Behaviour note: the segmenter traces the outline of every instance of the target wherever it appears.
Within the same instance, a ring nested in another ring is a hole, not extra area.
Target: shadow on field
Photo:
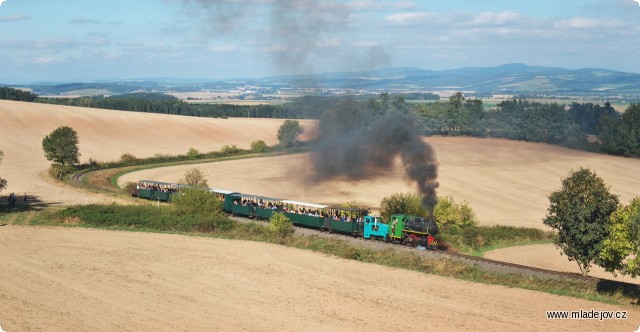
[[[640,304],[640,285],[617,281],[601,279],[597,284],[596,288],[599,294],[600,293],[611,295],[618,293],[622,294],[626,297],[636,299],[634,304]]]
[[[54,205],[60,204],[60,202],[54,202],[46,201],[41,200],[39,196],[30,195],[26,195],[16,196],[17,200],[13,206],[9,203],[8,199],[8,195],[3,195],[5,196],[0,196],[0,212],[5,213],[19,212],[34,211],[38,211]]]

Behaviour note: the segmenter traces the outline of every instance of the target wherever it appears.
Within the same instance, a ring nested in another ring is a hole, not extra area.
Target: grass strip
[[[567,278],[547,279],[521,274],[508,274],[486,271],[476,266],[447,258],[433,259],[415,253],[391,249],[377,250],[370,248],[351,244],[344,240],[324,237],[318,235],[278,237],[268,230],[267,224],[258,222],[240,223],[229,220],[226,227],[213,226],[202,232],[202,223],[197,220],[200,216],[177,217],[175,210],[169,206],[127,206],[111,205],[107,206],[90,205],[56,209],[51,209],[39,212],[35,216],[30,211],[28,216],[13,216],[11,220],[32,225],[55,225],[88,227],[95,228],[184,234],[194,236],[206,236],[227,239],[246,240],[280,244],[290,247],[318,252],[346,259],[463,280],[487,284],[519,288],[613,304],[636,304],[640,295],[638,288],[621,283],[578,280]],[[10,220],[5,214],[0,220]]]

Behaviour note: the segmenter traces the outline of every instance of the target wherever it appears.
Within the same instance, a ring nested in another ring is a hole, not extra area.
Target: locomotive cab
[[[382,223],[381,217],[368,216],[364,216],[364,223],[363,236],[365,239],[369,239],[372,237],[386,241],[388,241],[389,224]]]

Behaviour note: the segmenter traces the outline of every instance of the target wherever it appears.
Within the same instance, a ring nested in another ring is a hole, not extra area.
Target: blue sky
[[[531,1],[497,0],[354,1],[340,0],[108,0],[78,1],[6,0],[0,6],[0,83],[23,83],[41,81],[81,81],[165,77],[213,79],[363,70],[387,67],[415,67],[434,70],[497,65],[512,63],[570,68],[601,68],[640,73],[640,5],[633,0],[545,0]]]

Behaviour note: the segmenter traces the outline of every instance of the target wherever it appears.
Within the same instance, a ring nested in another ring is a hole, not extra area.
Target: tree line
[[[633,104],[621,115],[607,101],[603,106],[591,103],[573,103],[567,106],[555,103],[544,103],[534,102],[521,98],[515,98],[501,102],[495,109],[485,110],[480,99],[465,100],[461,93],[456,93],[446,102],[415,105],[414,112],[419,118],[423,131],[428,135],[492,137],[563,145],[569,147],[589,150],[627,157],[640,157],[640,105]],[[587,143],[587,135],[596,135],[601,142],[600,145]]]
[[[73,98],[38,98],[32,93],[9,88],[0,88],[0,98],[56,104],[130,111],[217,118],[236,117],[298,119],[320,119],[322,131],[347,130],[356,123],[366,123],[377,116],[392,112],[412,113],[416,116],[423,132],[428,135],[491,137],[547,143],[629,157],[640,157],[640,105],[632,104],[622,116],[607,102],[602,105],[590,103],[573,103],[569,105],[534,102],[521,98],[505,100],[492,109],[486,109],[480,99],[467,99],[459,92],[452,95],[448,101],[412,104],[406,102],[407,95],[383,93],[366,98],[346,97],[304,96],[280,105],[193,104],[182,101],[175,97],[159,93],[135,93],[106,97],[102,96]],[[602,144],[588,144],[585,135],[596,135]],[[431,95],[425,95],[421,98],[432,99]]]
[[[37,99],[37,95],[33,94],[32,92],[6,87],[0,87],[0,99],[9,100],[31,102],[35,101]]]

